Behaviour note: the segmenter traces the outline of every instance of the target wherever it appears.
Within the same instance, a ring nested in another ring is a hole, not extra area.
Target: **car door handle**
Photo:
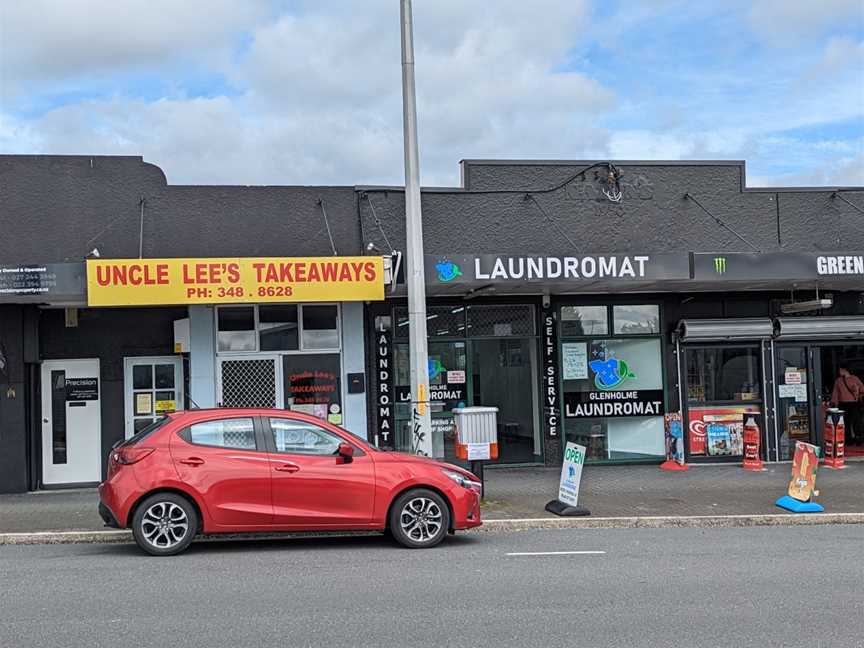
[[[285,464],[278,465],[274,467],[275,471],[292,473],[299,471],[301,469],[298,465],[291,463],[283,463]]]
[[[183,459],[179,460],[179,463],[191,466],[199,466],[205,463],[203,459],[196,457],[190,457]]]

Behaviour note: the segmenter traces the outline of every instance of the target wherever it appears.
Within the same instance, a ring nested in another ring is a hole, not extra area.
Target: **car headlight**
[[[442,469],[442,473],[462,487],[479,492],[480,492],[481,486],[480,482],[476,482],[461,474],[450,470]]]

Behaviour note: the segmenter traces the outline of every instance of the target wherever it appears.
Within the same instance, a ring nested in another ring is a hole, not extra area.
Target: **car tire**
[[[177,554],[185,550],[192,542],[197,532],[199,520],[195,507],[185,498],[174,493],[157,493],[147,498],[137,507],[132,520],[132,531],[135,541],[142,550],[154,556],[168,556]]]
[[[426,489],[413,489],[399,496],[392,505],[389,516],[389,529],[395,540],[405,547],[414,549],[435,547],[447,536],[450,524],[450,513],[445,500],[436,492]]]

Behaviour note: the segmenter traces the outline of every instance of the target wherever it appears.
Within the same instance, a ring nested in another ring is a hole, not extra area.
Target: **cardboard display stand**
[[[796,443],[792,469],[792,478],[789,484],[787,494],[777,500],[775,504],[780,507],[795,513],[824,512],[824,507],[812,500],[819,493],[815,489],[816,473],[819,462],[819,447],[800,441]]]

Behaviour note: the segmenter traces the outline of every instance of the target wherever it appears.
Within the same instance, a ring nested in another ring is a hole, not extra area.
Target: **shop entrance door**
[[[124,359],[125,415],[125,434],[126,438],[154,422],[158,418],[169,412],[184,410],[182,359],[176,355],[163,357],[132,357]]]
[[[99,482],[101,475],[101,424],[100,397],[101,385],[98,359],[43,361],[41,370],[42,448],[42,484],[47,485],[90,483]]]
[[[497,407],[499,463],[528,463],[542,460],[542,443],[539,426],[535,415],[537,411],[536,360],[536,341],[529,338],[476,339],[471,341],[471,405]]]
[[[820,348],[807,345],[777,345],[776,350],[775,377],[777,388],[777,445],[774,456],[778,461],[790,460],[794,457],[795,441],[817,444],[819,424],[821,374],[819,356]]]

